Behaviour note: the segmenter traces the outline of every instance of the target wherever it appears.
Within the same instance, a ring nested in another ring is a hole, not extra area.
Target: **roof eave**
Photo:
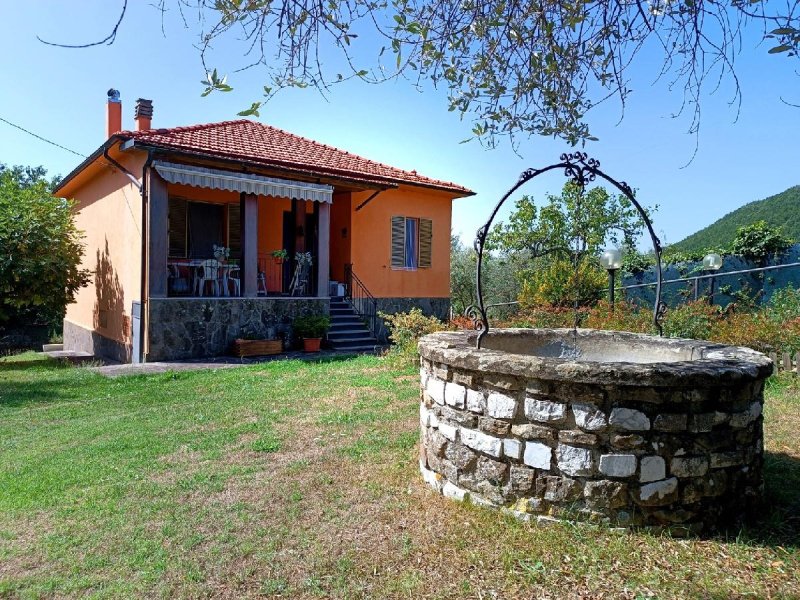
[[[61,190],[68,186],[71,181],[87,167],[100,157],[104,151],[111,148],[114,144],[119,136],[113,135],[109,139],[90,155],[87,157],[76,167],[62,179],[53,191],[53,196],[58,196]]]
[[[382,189],[395,188],[401,185],[408,185],[434,189],[451,193],[460,198],[475,195],[475,191],[441,185],[429,184],[377,176],[367,176],[363,179],[349,177],[334,172],[311,170],[288,166],[279,162],[273,163],[239,159],[201,152],[177,149],[173,147],[139,141],[134,138],[123,138],[134,142],[131,147],[136,147],[149,150],[154,150],[214,161],[233,162],[251,167],[283,170],[290,173],[298,173],[315,177],[323,177],[362,187],[366,189]]]

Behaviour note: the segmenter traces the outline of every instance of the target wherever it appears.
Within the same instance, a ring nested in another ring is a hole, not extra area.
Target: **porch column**
[[[318,208],[317,262],[318,260],[317,275],[317,297],[329,297],[330,251],[330,212],[331,204],[327,202],[319,202]]]
[[[257,238],[258,224],[258,197],[254,194],[242,193],[240,197],[241,229],[242,259],[242,270],[241,274],[242,280],[242,297],[257,297],[258,255],[258,242]]]
[[[147,293],[150,298],[163,298],[167,297],[168,274],[167,269],[168,243],[168,197],[166,181],[151,167],[148,171],[147,187],[148,203],[148,238],[146,263],[148,271],[148,288]]]

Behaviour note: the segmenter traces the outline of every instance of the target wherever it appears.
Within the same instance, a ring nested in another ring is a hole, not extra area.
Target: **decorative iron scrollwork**
[[[476,329],[480,331],[476,343],[477,348],[481,348],[482,340],[490,329],[487,313],[487,307],[484,302],[482,284],[482,269],[486,240],[492,224],[497,214],[507,199],[523,185],[532,179],[551,170],[562,170],[565,176],[577,184],[583,193],[586,185],[594,181],[599,177],[612,185],[622,192],[637,210],[645,224],[651,239],[656,260],[656,290],[653,314],[653,323],[659,335],[663,335],[662,321],[667,308],[661,300],[662,282],[662,266],[661,261],[662,249],[660,241],[656,235],[648,215],[638,202],[632,189],[627,183],[615,180],[602,171],[598,160],[590,157],[584,152],[575,152],[561,154],[560,162],[541,169],[529,168],[521,173],[516,183],[506,192],[493,209],[486,223],[478,229],[474,245],[477,255],[476,278],[476,287],[477,305],[469,307],[467,316],[473,320]]]

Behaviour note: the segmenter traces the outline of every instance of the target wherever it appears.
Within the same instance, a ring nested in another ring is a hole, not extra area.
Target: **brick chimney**
[[[113,88],[108,90],[107,94],[108,98],[107,102],[106,129],[106,137],[108,138],[122,130],[122,110],[119,91]]]
[[[136,131],[143,131],[151,129],[151,124],[153,111],[152,100],[150,100],[139,98],[136,102],[134,115],[134,119],[136,122]]]

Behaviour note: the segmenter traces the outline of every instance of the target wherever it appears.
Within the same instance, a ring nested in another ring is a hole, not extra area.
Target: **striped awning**
[[[332,203],[333,187],[328,185],[281,179],[246,173],[239,173],[188,165],[156,161],[152,164],[160,176],[170,183],[182,184],[191,186],[260,195]]]

